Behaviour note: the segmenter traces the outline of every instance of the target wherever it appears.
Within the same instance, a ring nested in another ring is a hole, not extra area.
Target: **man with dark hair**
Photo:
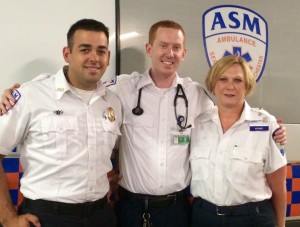
[[[47,227],[68,226],[76,227],[85,226],[97,226],[110,227],[116,225],[116,218],[107,202],[106,195],[109,190],[109,182],[106,174],[112,169],[110,157],[117,138],[120,134],[119,128],[122,120],[120,100],[99,81],[109,64],[110,53],[108,47],[109,42],[108,29],[103,23],[89,19],[83,19],[72,25],[68,33],[68,47],[63,47],[63,56],[67,64],[53,76],[43,74],[34,80],[24,84],[20,89],[13,91],[16,102],[11,113],[0,117],[0,162],[17,145],[20,152],[20,159],[24,172],[21,182],[21,191],[24,197],[17,214],[11,202],[1,162],[0,167],[0,223],[4,226],[27,226],[31,225]]]

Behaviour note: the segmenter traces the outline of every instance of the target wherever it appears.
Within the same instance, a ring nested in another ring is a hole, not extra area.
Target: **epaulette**
[[[51,77],[52,75],[48,73],[44,73],[39,75],[33,79],[31,80],[34,81],[40,81]]]
[[[181,78],[183,83],[184,84],[188,84],[193,82],[191,78],[189,77],[184,77],[186,78]]]
[[[261,108],[251,108],[251,112],[252,111],[258,114],[258,116],[269,116],[269,113],[263,109]]]
[[[210,110],[208,111],[203,113],[198,116],[197,119],[199,122],[203,122],[210,121],[212,118],[212,110]]]
[[[259,120],[260,119],[264,122],[270,121],[272,118],[272,120],[276,120],[274,116],[269,113],[265,110],[261,108],[251,108],[251,111],[256,115],[252,115],[252,116],[256,116]]]

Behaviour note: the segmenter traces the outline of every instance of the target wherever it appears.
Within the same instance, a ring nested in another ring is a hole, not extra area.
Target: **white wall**
[[[80,19],[89,18],[100,20],[109,27],[111,36],[115,31],[115,1],[111,0],[90,0],[86,1],[76,0],[53,0],[49,1],[31,0],[22,1],[16,0],[0,0],[0,26],[1,32],[0,41],[1,45],[0,58],[1,67],[0,72],[1,83],[0,84],[0,94],[6,88],[11,86],[14,82],[18,82],[22,83],[31,79],[41,73],[54,73],[65,64],[62,54],[62,49],[66,44],[66,35],[69,28],[73,23]],[[115,74],[115,38],[110,41],[111,59],[111,63],[104,77],[109,78]]]
[[[288,140],[287,138],[287,143],[285,146],[287,158],[288,161],[291,162],[295,161],[300,162],[300,145],[299,147],[300,141],[300,125],[298,124],[285,124],[285,126],[287,130],[287,134]]]

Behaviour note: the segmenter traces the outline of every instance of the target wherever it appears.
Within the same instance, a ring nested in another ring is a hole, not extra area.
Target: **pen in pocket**
[[[238,147],[237,145],[234,145],[232,152],[232,153],[234,156]]]

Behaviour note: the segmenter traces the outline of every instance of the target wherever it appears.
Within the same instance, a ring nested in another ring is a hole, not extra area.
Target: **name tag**
[[[189,135],[175,135],[173,139],[173,143],[176,144],[190,144],[190,139]]]
[[[254,122],[250,122],[250,131],[269,131],[269,126],[268,122],[260,121],[256,121]]]

